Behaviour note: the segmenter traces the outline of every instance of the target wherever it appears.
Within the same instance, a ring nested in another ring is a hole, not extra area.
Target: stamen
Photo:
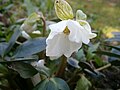
[[[64,34],[69,35],[70,31],[67,26],[66,26],[65,30],[63,32]]]

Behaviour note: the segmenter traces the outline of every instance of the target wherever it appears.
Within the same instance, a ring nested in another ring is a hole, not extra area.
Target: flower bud
[[[76,20],[86,20],[87,18],[86,14],[81,11],[82,10],[77,10],[76,15]]]
[[[73,12],[71,6],[64,0],[55,0],[55,10],[57,15],[59,19],[64,20],[73,19],[74,15],[73,17]]]
[[[39,20],[40,20],[40,15],[39,15],[36,13],[32,13],[24,22],[21,26],[20,28],[22,28],[20,29],[28,33],[31,33],[36,30],[37,26],[37,25],[36,21]]]

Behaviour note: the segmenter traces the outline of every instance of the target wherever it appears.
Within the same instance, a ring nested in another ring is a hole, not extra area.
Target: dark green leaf
[[[120,58],[120,55],[118,54],[113,53],[104,51],[95,51],[97,52],[93,52],[101,55],[106,55],[112,57]]]
[[[7,74],[8,72],[8,70],[4,65],[0,64],[0,73]]]
[[[84,70],[85,69],[87,69],[95,73],[96,73],[92,67],[91,67],[89,63],[85,62],[79,62],[79,66]]]
[[[6,48],[5,53],[6,54],[9,52],[15,43],[18,37],[20,36],[21,32],[18,28],[17,28],[14,33],[10,39],[8,43],[8,47]]]
[[[120,46],[115,46],[105,45],[105,46],[113,48],[119,51],[120,51]]]
[[[25,78],[29,78],[33,76],[39,72],[31,65],[27,63],[20,62],[16,63],[18,62],[12,64],[15,70],[19,73],[21,77]]]
[[[119,47],[115,48],[112,48],[111,53],[112,53],[116,54],[120,56],[120,50],[116,48],[118,48]],[[115,61],[120,59],[117,57],[110,56],[108,59],[109,62],[114,61],[115,59]]]
[[[0,63],[9,63],[16,62],[29,61],[37,61],[38,59],[38,57],[34,56],[31,57],[19,58],[12,59],[8,61],[0,61]]]
[[[91,70],[85,69],[84,70],[85,74],[89,75],[90,76],[95,79],[100,79],[104,77],[105,77],[105,75],[97,71],[95,71],[96,73],[89,71]]]
[[[2,56],[3,58],[4,54],[4,53],[6,49],[8,46],[8,44],[6,43],[0,43],[0,56]]]
[[[84,69],[84,73],[87,75],[88,75],[92,77],[97,77],[97,73],[94,73],[87,69]]]
[[[19,57],[26,57],[40,52],[44,50],[45,50],[46,46],[46,39],[44,38],[34,38],[36,39],[31,39],[27,41],[18,47],[16,51],[15,52],[14,57],[13,55],[14,58]]]
[[[43,80],[39,83],[37,84],[33,90],[46,90],[47,83],[50,81],[48,79],[44,79],[46,80]]]
[[[70,90],[68,85],[67,84],[63,79],[59,78],[53,78],[52,81],[55,82],[57,82],[53,84],[55,84],[58,83],[57,84],[58,90]]]
[[[93,58],[95,54],[92,52],[96,51],[99,46],[100,43],[96,43],[98,44],[92,45],[88,48],[87,55],[87,59],[90,60],[92,59],[90,58]]]
[[[101,61],[101,58],[96,55],[94,55],[94,60],[98,66],[102,66],[104,63],[102,59]]]
[[[66,82],[63,80],[59,78],[49,78],[51,79],[46,79],[42,81],[38,84],[36,86],[34,89],[35,90],[70,90]]]
[[[88,89],[92,86],[90,81],[89,81],[83,74],[77,83],[76,89],[74,90],[90,90]]]
[[[95,51],[96,51],[100,44],[99,42],[94,45],[91,45],[88,50],[88,52],[92,52],[91,53]]]
[[[77,60],[81,61],[85,61],[86,59],[83,49],[80,49],[76,54],[76,56]]]
[[[58,68],[59,69],[58,65],[59,67],[60,60],[59,59],[57,60],[51,60],[53,61],[49,60],[46,60],[46,65],[49,69],[50,67],[50,76],[52,76],[56,71],[57,73]]]

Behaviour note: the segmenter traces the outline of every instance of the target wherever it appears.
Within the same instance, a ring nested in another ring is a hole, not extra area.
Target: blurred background
[[[71,1],[73,0],[68,0],[71,5],[72,5],[75,10],[73,11],[76,11],[78,9],[82,9],[88,16],[88,21],[89,21],[91,25],[94,30],[102,30],[103,33],[108,37],[112,37],[111,32],[114,31],[120,31],[120,0],[77,0]]]

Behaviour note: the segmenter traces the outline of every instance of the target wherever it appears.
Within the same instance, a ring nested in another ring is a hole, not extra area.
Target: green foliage
[[[33,38],[35,39],[31,39],[25,42],[17,48],[14,54],[13,58],[20,57],[24,57],[32,55],[40,52],[44,50],[45,50],[46,46],[46,41],[45,43],[46,39],[44,38]]]
[[[77,83],[76,89],[74,90],[90,90],[88,89],[92,86],[90,81],[89,81],[83,74]]]
[[[12,63],[15,65],[13,65],[15,70],[19,73],[21,77],[26,78],[30,78],[36,74],[39,72],[33,67],[33,66],[28,63],[18,62],[20,63]]]
[[[70,90],[66,82],[63,80],[59,78],[49,78],[51,79],[46,79],[42,81],[38,84],[36,86],[33,90]]]
[[[34,6],[32,2],[31,4],[31,0],[24,0],[24,3],[26,7],[28,14],[29,15],[34,12],[35,12],[35,6]]]
[[[101,54],[104,55],[108,55],[108,56],[120,58],[120,55],[114,53],[103,51],[96,51],[95,53]]]
[[[0,56],[3,57],[5,51],[8,46],[8,43],[0,43]]]
[[[77,60],[81,61],[85,61],[86,59],[85,54],[83,50],[84,49],[80,49],[76,54],[76,56]]]
[[[20,35],[21,33],[21,32],[18,28],[14,33],[10,39],[8,43],[8,45],[4,53],[5,54],[7,54],[11,49]]]
[[[4,65],[0,64],[0,75],[2,73],[3,74],[7,74],[8,72],[8,70]]]

